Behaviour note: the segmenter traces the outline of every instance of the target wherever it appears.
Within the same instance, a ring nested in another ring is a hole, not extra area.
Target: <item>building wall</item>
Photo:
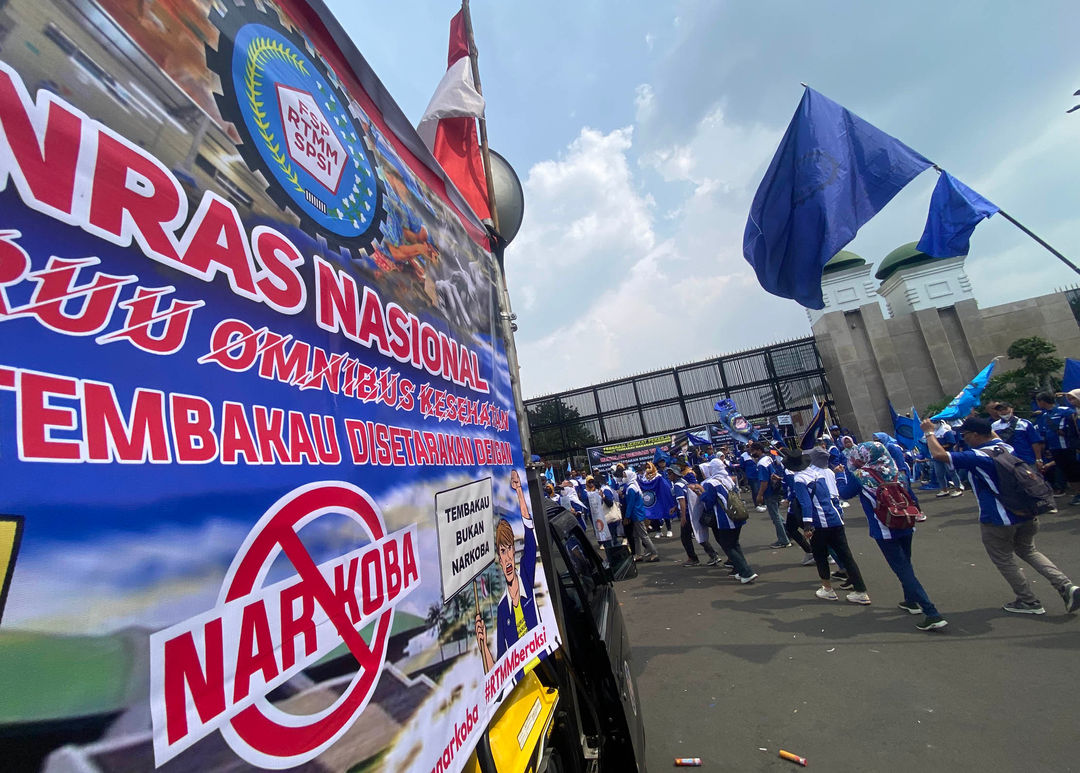
[[[891,319],[885,318],[878,304],[867,304],[854,311],[826,313],[812,328],[841,421],[864,437],[875,431],[891,431],[892,424],[887,401],[903,414],[913,405],[918,409],[956,393],[996,355],[1004,355],[1010,343],[1022,337],[1039,336],[1055,344],[1059,356],[1080,356],[1080,328],[1064,293],[1059,292],[980,310],[974,299],[963,300],[950,307],[925,309]],[[1020,366],[1021,362],[1002,358],[995,372],[1006,372]]]

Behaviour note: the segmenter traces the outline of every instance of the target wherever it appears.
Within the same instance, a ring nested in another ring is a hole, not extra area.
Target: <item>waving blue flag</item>
[[[893,422],[896,441],[906,449],[911,450],[918,446],[918,442],[924,435],[917,419],[899,415],[894,409],[890,400],[889,407]],[[913,411],[913,417],[917,415]]]
[[[1064,375],[1062,385],[1062,391],[1067,392],[1080,387],[1080,360],[1070,358],[1066,358],[1065,363]]]
[[[754,198],[744,233],[743,257],[753,266],[762,287],[774,295],[794,299],[806,308],[824,309],[821,287],[822,270],[825,263],[854,238],[860,227],[866,223],[931,162],[907,146],[808,87]]]
[[[735,438],[741,442],[749,442],[758,439],[758,433],[751,423],[741,415],[735,403],[730,397],[716,403],[713,409],[717,411],[720,424]]]
[[[969,254],[969,238],[978,223],[998,212],[998,207],[958,180],[942,170],[932,195],[924,232],[917,246],[918,250],[933,257],[943,258]]]
[[[930,418],[935,421],[942,420],[948,421],[966,418],[972,408],[979,404],[982,393],[986,386],[996,364],[996,358],[987,366],[959,393],[953,399],[944,410]]]
[[[649,481],[642,475],[637,477],[637,481],[641,490],[647,519],[662,519],[671,517],[670,509],[676,504],[671,490],[671,485],[665,475],[658,475]]]
[[[818,438],[823,433],[825,425],[825,414],[824,405],[819,405],[815,396],[813,399],[814,412],[811,420],[800,439],[799,447],[803,450],[807,450],[813,448]]]

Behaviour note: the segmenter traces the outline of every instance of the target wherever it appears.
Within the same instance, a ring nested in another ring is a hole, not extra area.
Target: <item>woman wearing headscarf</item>
[[[878,491],[883,484],[898,483],[904,486],[904,480],[893,458],[882,442],[871,441],[858,444],[849,456],[854,473],[839,485],[840,496],[846,499],[858,496],[866,516],[871,537],[875,539],[889,566],[899,579],[904,593],[904,600],[897,606],[911,614],[924,613],[925,619],[915,627],[927,631],[944,628],[947,624],[915,575],[911,559],[914,528],[891,529],[879,520],[875,512]]]

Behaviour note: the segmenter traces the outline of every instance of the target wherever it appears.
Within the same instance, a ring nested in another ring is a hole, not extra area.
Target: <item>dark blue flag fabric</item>
[[[816,410],[811,420],[800,439],[800,449],[805,450],[813,448],[818,438],[823,433],[825,425],[825,406],[822,404],[817,406]]]
[[[895,437],[898,443],[908,450],[912,450],[918,446],[918,441],[923,437],[923,432],[916,419],[900,415],[895,411],[890,400],[889,407],[893,422]]]
[[[761,286],[772,294],[795,300],[806,308],[820,309],[824,307],[821,289],[822,266],[853,239],[860,227],[866,223],[931,162],[904,144],[814,90],[808,87],[755,195],[744,234],[743,255],[754,268]]]
[[[734,401],[730,397],[715,403],[714,408],[718,414],[718,419],[722,427],[736,439],[740,442],[750,442],[758,439],[759,435],[757,431],[749,421],[741,415]]]
[[[1070,358],[1066,358],[1065,363],[1064,376],[1062,384],[1062,391],[1067,392],[1080,387],[1080,360]]]
[[[933,257],[944,258],[968,254],[970,237],[978,223],[998,212],[998,207],[958,180],[942,170],[931,198],[928,216],[923,234],[917,246],[918,250]]]
[[[642,475],[637,477],[637,481],[641,490],[647,519],[662,519],[671,517],[670,509],[676,504],[671,490],[671,485],[665,475],[658,475],[649,481]]]

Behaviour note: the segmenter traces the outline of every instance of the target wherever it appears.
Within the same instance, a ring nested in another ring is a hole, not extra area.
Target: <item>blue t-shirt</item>
[[[1069,447],[1066,436],[1066,423],[1074,420],[1075,409],[1070,406],[1059,406],[1043,413],[1043,423],[1046,443],[1048,449],[1055,450],[1065,449]]]
[[[1012,447],[1000,440],[995,440],[977,448],[959,452],[949,452],[950,464],[955,470],[967,472],[970,485],[976,496],[979,508],[979,519],[981,523],[996,525],[1011,525],[1030,520],[1030,516],[1019,515],[1009,510],[994,496],[999,490],[999,481],[995,462],[988,451],[994,447],[999,445],[1012,452]]]
[[[1030,464],[1035,464],[1036,457],[1033,445],[1043,443],[1042,433],[1029,421],[1015,416],[1015,425],[1012,421],[998,420],[993,425],[994,431],[1007,443],[1013,447],[1013,453],[1021,459]],[[1002,432],[1007,432],[1011,427],[1012,431],[1011,437],[1006,437]]]

